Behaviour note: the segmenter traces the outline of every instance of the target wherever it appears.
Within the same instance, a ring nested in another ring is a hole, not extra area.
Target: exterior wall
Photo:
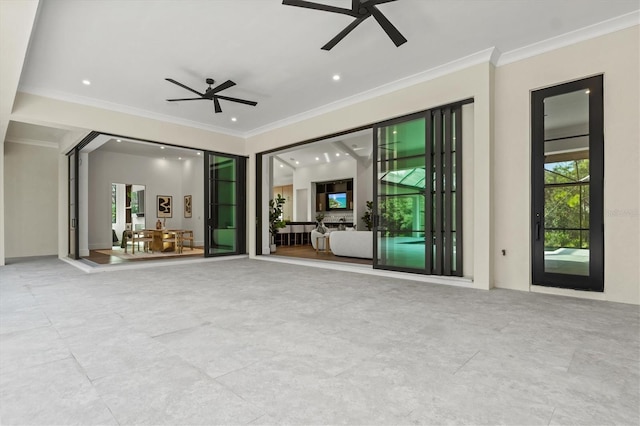
[[[5,185],[5,176],[9,176],[5,168],[6,159],[4,145],[12,108],[28,46],[32,28],[35,22],[39,0],[24,0],[20,1],[0,1],[0,50],[2,54],[0,62],[0,266],[5,265],[5,257],[10,256],[5,253],[5,243],[4,230],[12,224],[5,219],[5,201],[8,196],[4,191]]]
[[[58,182],[56,178],[58,171],[58,149],[9,142],[5,142],[4,147],[6,180],[4,181],[6,202],[4,207],[7,226],[5,228],[4,236],[7,258],[29,256],[54,255],[58,253]]]
[[[496,249],[507,249],[507,256],[495,256],[495,286],[527,291],[531,288],[531,244],[529,223],[531,206],[531,164],[530,91],[598,74],[604,74],[604,113],[605,153],[604,205],[605,249],[605,287],[604,294],[542,288],[533,285],[533,290],[583,297],[592,297],[619,302],[640,304],[640,275],[638,267],[640,248],[640,141],[639,63],[640,41],[639,26],[630,28],[496,68],[495,91],[495,182],[493,189],[495,200],[495,227]]]
[[[464,99],[473,98],[473,207],[470,221],[473,225],[473,278],[475,288],[489,288],[493,285],[526,291],[543,291],[640,304],[639,266],[637,260],[640,249],[640,156],[639,101],[639,30],[637,26],[494,68],[489,62],[473,66],[273,130],[251,136],[246,139],[19,92],[10,115],[13,120],[58,127],[100,131],[196,148],[249,156],[247,225],[250,254],[255,255],[255,211],[259,207],[255,205],[255,153],[355,128]],[[605,76],[605,293],[598,294],[531,287],[529,219],[530,205],[530,91],[601,73]],[[47,241],[58,245],[58,255],[67,256],[67,198],[65,149],[73,142],[68,140],[57,154],[58,170],[58,236]],[[3,215],[9,208],[10,194],[5,194],[0,200],[0,225],[6,233],[14,225],[13,218],[2,226]],[[15,175],[8,158],[3,159],[5,184],[0,185],[0,195]],[[0,265],[5,260],[2,251],[9,237],[3,234],[0,243]],[[501,248],[507,249],[507,256],[497,256]]]

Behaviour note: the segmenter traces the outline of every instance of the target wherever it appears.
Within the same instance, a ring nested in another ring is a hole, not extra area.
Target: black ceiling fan
[[[201,93],[189,87],[170,78],[166,78],[166,80],[198,95],[201,97],[194,98],[167,99],[168,102],[198,100],[212,100],[214,104],[215,113],[221,113],[222,111],[219,101],[220,99],[228,101],[240,103],[253,106],[257,106],[257,102],[224,96],[218,94],[218,93],[237,84],[230,80],[228,80],[214,88],[210,87],[215,83],[213,79],[207,77],[206,82],[209,86],[205,91],[205,93]]]
[[[397,47],[408,41],[375,5],[392,2],[397,0],[352,0],[352,5],[351,9],[342,8],[328,5],[315,3],[304,0],[283,0],[283,5],[288,5],[348,15],[356,19],[325,45],[321,49],[329,51],[338,43],[367,18],[373,16]]]

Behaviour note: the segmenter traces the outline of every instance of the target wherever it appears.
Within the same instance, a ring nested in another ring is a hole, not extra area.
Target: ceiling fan
[[[222,111],[219,100],[223,100],[240,103],[253,106],[257,106],[257,102],[219,95],[218,93],[237,84],[230,80],[228,80],[214,88],[210,87],[215,83],[213,79],[207,77],[206,82],[209,86],[205,91],[205,93],[201,93],[171,78],[166,78],[166,80],[200,96],[195,98],[166,99],[170,102],[197,100],[212,100],[214,104],[215,113],[221,113]]]
[[[408,41],[375,5],[392,2],[397,0],[352,0],[352,5],[351,9],[342,8],[328,5],[315,3],[304,0],[283,0],[283,5],[287,5],[348,15],[356,19],[320,49],[329,51],[338,43],[367,18],[373,16],[397,47]]]

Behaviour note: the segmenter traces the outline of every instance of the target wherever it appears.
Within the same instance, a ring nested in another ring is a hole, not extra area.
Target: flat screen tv
[[[342,209],[347,209],[347,196],[346,192],[340,192],[336,193],[330,193],[326,196],[328,197],[327,203],[329,210]]]

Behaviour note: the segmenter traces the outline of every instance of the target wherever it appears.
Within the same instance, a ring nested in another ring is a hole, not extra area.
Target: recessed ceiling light
[[[315,160],[318,161],[319,161],[319,157],[316,157]]]
[[[397,134],[397,131],[395,130],[394,129],[393,134]]]
[[[341,78],[342,77],[338,74],[334,74],[336,75],[333,75],[332,79],[335,81],[339,81]]]
[[[86,79],[85,79],[81,81],[83,82],[82,83],[85,85],[91,85],[91,81]]]
[[[585,94],[590,94],[590,90],[588,88],[585,92]]]
[[[298,165],[299,163],[299,161],[296,161],[295,164]]]
[[[123,141],[120,139],[116,139],[116,142],[120,143]]]
[[[351,155],[349,153],[345,153],[346,157],[347,156]]]
[[[179,160],[182,160],[182,157],[178,157]]]
[[[164,150],[166,148],[164,146],[160,146],[160,149]]]
[[[237,122],[237,118],[236,117],[232,117],[231,120],[233,122]]]
[[[282,169],[284,167],[281,163],[280,166]]]
[[[340,153],[336,153],[336,157],[339,157],[340,155]]]
[[[199,152],[197,152],[197,155],[199,156],[202,154]]]

